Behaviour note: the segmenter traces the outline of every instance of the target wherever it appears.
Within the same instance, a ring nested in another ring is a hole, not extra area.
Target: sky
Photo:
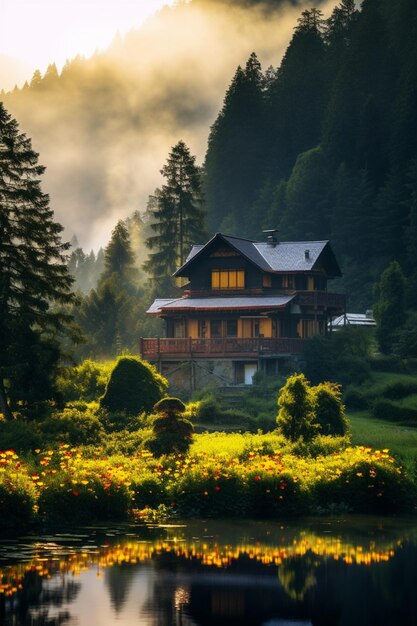
[[[174,0],[0,0],[0,55],[3,67],[1,87],[8,88],[14,79],[13,85],[22,81],[23,77],[30,79],[35,69],[39,69],[43,73],[50,62],[55,62],[60,70],[67,59],[71,59],[77,55],[90,56],[97,49],[102,50],[107,48],[117,33],[123,34],[131,29],[139,26],[149,16],[166,4],[172,4]]]

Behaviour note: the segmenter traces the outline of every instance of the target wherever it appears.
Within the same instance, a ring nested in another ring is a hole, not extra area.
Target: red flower
[[[261,478],[258,474],[256,477],[255,475],[255,480],[257,481],[261,480]]]
[[[220,491],[220,486],[218,485],[216,485],[215,488],[216,491]]]
[[[280,486],[281,491],[282,490],[286,490],[285,489],[287,485],[287,483],[286,482],[282,482]]]
[[[73,491],[73,495],[76,496],[80,495],[79,494],[79,492],[77,491]]]

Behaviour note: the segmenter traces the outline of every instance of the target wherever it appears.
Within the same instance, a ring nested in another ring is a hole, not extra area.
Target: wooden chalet
[[[332,317],[345,314],[345,295],[328,292],[327,287],[329,279],[341,276],[340,268],[328,241],[279,242],[271,231],[266,242],[253,241],[218,233],[204,245],[194,245],[186,261],[175,273],[176,277],[188,280],[181,298],[156,299],[146,313],[164,318],[166,325],[166,338],[141,338],[141,357],[149,361],[158,363],[160,370],[171,378],[169,373],[180,372],[193,388],[209,384],[216,385],[251,384],[254,373],[259,370],[274,374],[302,353],[305,338],[318,334],[325,334]]]

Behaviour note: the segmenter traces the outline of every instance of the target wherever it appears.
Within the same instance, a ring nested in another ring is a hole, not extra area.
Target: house
[[[251,384],[253,375],[258,371],[274,374],[293,365],[295,360],[302,355],[305,339],[313,335],[326,333],[328,323],[334,316],[345,314],[345,295],[327,292],[328,281],[342,275],[329,241],[283,242],[277,240],[275,231],[267,231],[267,241],[254,241],[218,233],[203,245],[194,245],[186,261],[175,273],[176,278],[188,279],[181,297],[155,300],[147,312],[165,319],[166,338],[141,338],[141,357],[157,364],[160,370],[169,377],[172,386],[179,388],[186,386],[193,389],[208,385],[219,386]]]

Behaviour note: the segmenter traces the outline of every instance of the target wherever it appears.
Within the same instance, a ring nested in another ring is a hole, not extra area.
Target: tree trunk
[[[3,380],[0,376],[0,413],[4,414],[4,418],[7,420],[12,420],[13,416],[8,404]]]

